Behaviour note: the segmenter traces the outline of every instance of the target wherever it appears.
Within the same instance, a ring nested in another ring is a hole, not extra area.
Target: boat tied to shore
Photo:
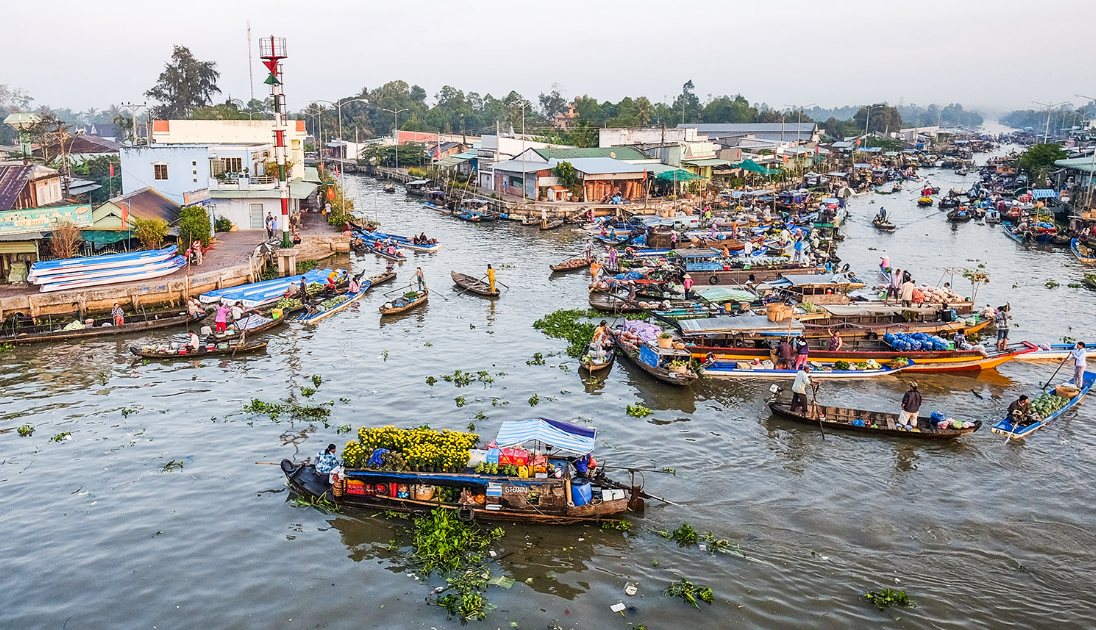
[[[139,333],[147,331],[189,324],[196,324],[207,316],[206,312],[192,316],[177,310],[169,310],[126,315],[121,326],[116,326],[111,316],[84,319],[82,322],[77,314],[63,324],[57,323],[35,324],[31,318],[14,317],[5,320],[0,328],[0,343],[9,343],[16,344],[93,338],[97,337]],[[28,318],[32,323],[24,323]]]

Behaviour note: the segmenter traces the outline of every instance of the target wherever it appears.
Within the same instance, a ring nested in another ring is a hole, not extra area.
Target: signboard
[[[209,190],[208,188],[205,188],[182,193],[184,200],[183,205],[188,207],[191,206],[208,206],[211,202]]]
[[[62,206],[14,210],[0,212],[0,235],[7,235],[34,232],[51,232],[57,223],[71,222],[77,227],[88,227],[92,225],[92,210],[89,204]]]

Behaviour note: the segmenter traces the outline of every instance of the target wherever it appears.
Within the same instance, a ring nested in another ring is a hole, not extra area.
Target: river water
[[[509,224],[471,225],[439,214],[402,195],[384,195],[375,180],[346,178],[359,207],[395,233],[427,232],[445,243],[439,254],[416,254],[398,270],[405,283],[419,264],[435,290],[427,307],[381,322],[377,310],[390,286],[314,328],[293,323],[269,340],[269,351],[245,360],[141,364],[126,352],[133,339],[21,347],[0,357],[0,559],[0,628],[366,628],[457,627],[425,599],[440,580],[410,577],[403,550],[390,547],[403,524],[368,512],[334,515],[292,505],[279,468],[256,463],[314,455],[329,442],[344,443],[337,425],[420,425],[465,429],[470,422],[488,439],[503,420],[540,416],[597,425],[599,461],[676,470],[676,475],[646,473],[646,489],[677,504],[652,502],[628,534],[589,527],[507,526],[491,571],[518,580],[511,590],[491,586],[486,597],[499,608],[477,626],[539,628],[815,627],[978,628],[1091,627],[1095,493],[1091,479],[1096,451],[1091,406],[1083,406],[1025,442],[1006,443],[986,429],[948,445],[827,433],[769,417],[762,409],[768,383],[702,382],[685,391],[664,387],[619,361],[604,384],[583,385],[561,342],[532,329],[535,318],[561,307],[585,307],[585,275],[548,275],[548,265],[581,252],[579,236]],[[947,224],[940,210],[916,208],[917,189],[854,199],[840,256],[863,276],[872,279],[881,253],[922,281],[937,282],[945,268],[986,266],[992,282],[980,290],[978,303],[1012,303],[1016,319],[1013,338],[1049,342],[1088,335],[1096,294],[1067,284],[1079,282],[1083,272],[1067,251],[1022,248],[992,226]],[[918,375],[927,408],[963,418],[993,420],[1016,395],[1034,392],[1055,366],[1014,363],[975,377]],[[268,419],[241,411],[250,398],[299,400],[314,374],[324,379],[313,401],[333,402],[331,426]],[[852,407],[897,409],[905,379],[824,384],[818,398]],[[739,544],[743,556],[684,549],[654,533],[686,523]],[[481,275],[490,262],[509,289],[496,302],[457,293],[447,276],[451,269]],[[660,593],[678,575],[715,589],[716,602],[697,611]],[[918,607],[877,611],[861,594],[887,587],[906,589]],[[425,379],[459,370],[491,371],[495,382],[464,387]],[[891,236],[873,231],[869,221],[882,202],[900,228]],[[380,271],[379,259],[350,255],[337,264]],[[970,185],[950,172],[926,172],[941,188]],[[655,412],[644,420],[626,416],[625,407],[639,401]],[[16,436],[22,423],[36,427],[32,437]],[[637,597],[623,595],[627,582],[639,582]],[[621,600],[630,606],[622,616],[608,609]],[[526,364],[540,351],[545,365]]]

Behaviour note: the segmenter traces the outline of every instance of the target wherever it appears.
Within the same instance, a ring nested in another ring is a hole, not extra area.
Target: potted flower
[[[672,334],[664,332],[659,335],[658,340],[658,347],[665,349],[672,349]]]

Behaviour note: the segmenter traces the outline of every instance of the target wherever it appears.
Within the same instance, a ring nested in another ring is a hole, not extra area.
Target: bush
[[[72,258],[77,253],[79,246],[83,241],[81,230],[72,222],[65,221],[59,223],[54,226],[49,243],[49,249],[51,254],[58,259]]]
[[[158,249],[168,235],[169,227],[168,223],[162,219],[158,218],[145,219],[137,218],[130,219],[130,225],[135,237],[139,240],[144,248],[148,250]]]
[[[220,216],[222,217],[218,217],[214,223],[214,227],[216,232],[226,232],[230,231],[232,226],[232,222],[226,217]]]
[[[182,208],[180,215],[180,242],[183,248],[189,247],[194,240],[200,240],[204,246],[210,243],[212,235],[212,227],[208,213],[204,208],[196,206]]]

